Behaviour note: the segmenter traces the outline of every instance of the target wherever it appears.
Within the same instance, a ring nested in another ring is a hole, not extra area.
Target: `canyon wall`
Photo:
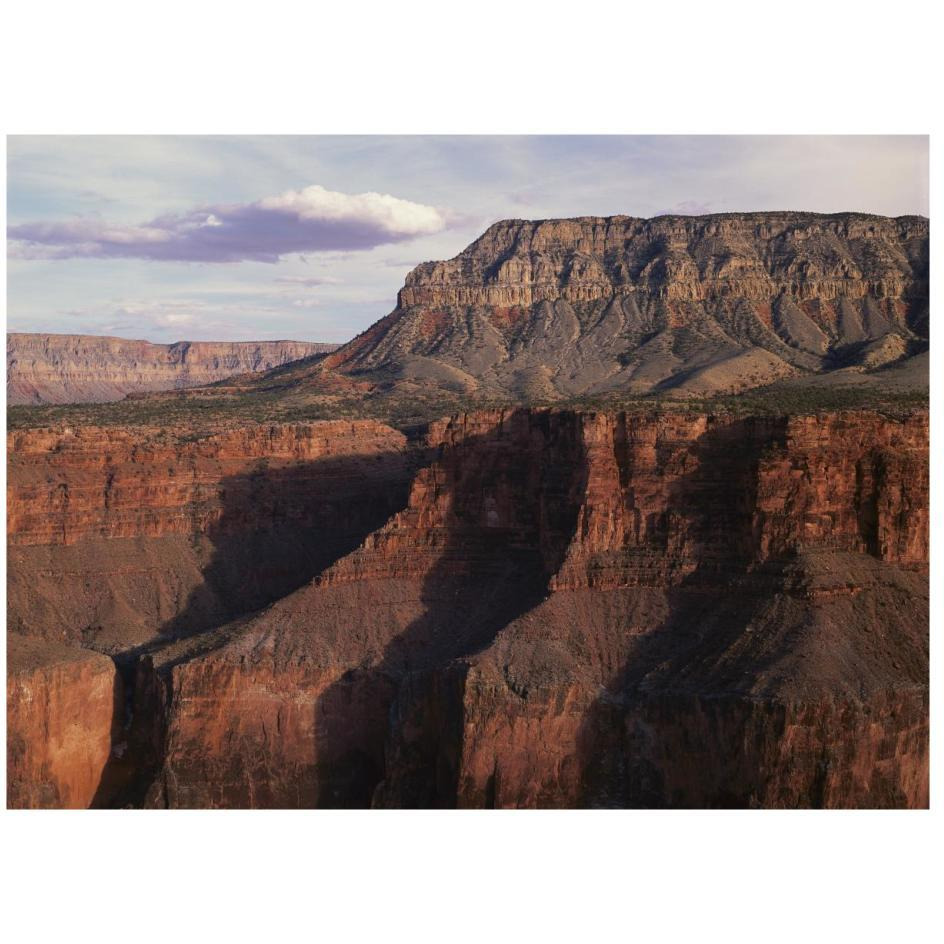
[[[165,345],[121,338],[79,335],[7,333],[7,398],[10,405],[83,402],[104,402],[122,399],[126,394],[177,389],[212,383],[236,374],[269,370],[300,359],[330,352],[336,345],[291,341],[226,342],[181,342]]]
[[[8,626],[14,632],[84,645],[116,655],[147,643],[157,636],[200,631],[266,604],[291,591],[357,545],[406,501],[411,461],[403,434],[371,420],[234,429],[182,442],[161,430],[83,428],[13,432],[8,435]]]
[[[94,803],[105,769],[115,747],[120,753],[123,693],[114,662],[104,655],[10,633],[7,643],[8,661],[7,692],[7,805],[11,808],[88,808]]]
[[[110,429],[32,430],[9,434],[10,648],[34,647],[10,662],[10,805],[132,805],[197,807],[454,806],[926,806],[928,801],[928,416],[924,410],[895,418],[865,411],[784,417],[515,409],[464,414],[435,423],[414,440],[371,420],[231,429],[182,443],[159,431]],[[82,730],[69,728],[70,704],[88,697]]]
[[[177,806],[926,806],[928,801],[927,413],[895,419],[867,413],[775,418],[518,410],[460,416],[431,426],[424,448],[433,460],[417,471],[405,506],[351,552],[264,610],[207,632],[151,646],[137,663],[131,752],[136,766],[121,795],[137,804]]]
[[[104,805],[127,780],[135,760],[124,753],[137,655],[154,640],[198,633],[255,610],[288,593],[353,548],[406,502],[413,460],[403,434],[371,420],[232,429],[183,441],[161,430],[103,428],[37,429],[8,434],[8,759],[9,805],[18,806]],[[129,682],[127,705],[123,700],[124,678]],[[113,696],[121,704],[114,722]]]

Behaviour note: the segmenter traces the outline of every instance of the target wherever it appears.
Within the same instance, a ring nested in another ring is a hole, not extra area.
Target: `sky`
[[[304,137],[10,136],[8,145],[8,330],[112,335],[153,341],[289,339],[343,343],[392,310],[406,274],[421,261],[452,258],[496,220],[625,214],[634,216],[772,210],[928,215],[928,138],[923,136],[738,136]]]

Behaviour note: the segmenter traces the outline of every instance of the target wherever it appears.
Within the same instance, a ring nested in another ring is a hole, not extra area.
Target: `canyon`
[[[30,650],[10,667],[9,804],[203,807],[450,806],[927,806],[928,417],[922,410],[895,418],[865,411],[789,417],[595,412],[519,408],[454,416],[406,434],[370,420],[231,430],[188,443],[112,429],[11,433],[8,507],[10,640]],[[85,697],[98,707],[82,713],[80,731],[67,705]],[[27,689],[45,715],[17,710]]]
[[[164,345],[121,338],[82,335],[7,333],[7,398],[10,405],[119,401],[128,394],[184,388],[212,383],[237,374],[270,370],[291,362],[332,351],[336,345],[291,341],[230,342],[180,342]]]
[[[10,382],[22,399],[131,396],[115,404],[17,406],[7,439],[8,805],[16,807],[221,808],[923,808],[929,805],[929,349],[928,220],[855,214],[757,213],[497,222],[455,259],[416,266],[388,315],[337,350],[187,349],[152,371],[133,342],[86,388],[102,355],[91,341],[35,357],[25,340]]]

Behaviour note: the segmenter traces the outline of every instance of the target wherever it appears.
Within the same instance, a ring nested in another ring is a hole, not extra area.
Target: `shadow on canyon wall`
[[[696,561],[694,569],[665,591],[669,612],[658,626],[636,638],[621,669],[603,684],[603,690],[584,717],[578,730],[577,759],[580,781],[576,806],[650,808],[678,805],[745,806],[741,783],[727,783],[711,771],[736,766],[736,759],[725,756],[735,745],[697,743],[699,732],[683,730],[686,716],[702,711],[701,692],[716,698],[744,691],[754,678],[762,677],[775,657],[773,651],[747,665],[725,658],[769,596],[757,589],[781,586],[783,562],[767,563],[749,583],[744,578],[754,559],[757,538],[755,516],[759,460],[766,449],[783,443],[786,421],[747,419],[708,429],[695,443],[696,466],[672,485],[666,509],[650,532],[660,553],[669,553],[673,517],[685,519],[685,556]],[[675,723],[674,740],[704,764],[687,797],[673,796],[660,768],[659,730],[660,714],[662,723]]]
[[[805,590],[804,564],[793,550],[759,561],[759,521],[755,515],[759,461],[766,448],[782,444],[784,430],[775,426],[757,436],[756,418],[706,432],[697,443],[698,467],[675,484],[668,505],[687,517],[692,543],[686,553],[697,562],[694,570],[667,591],[668,613],[658,627],[635,639],[620,671],[610,678],[580,725],[577,744],[580,806],[654,808],[822,807],[832,805],[905,807],[921,803],[921,773],[912,782],[900,771],[920,767],[921,748],[900,767],[876,765],[867,784],[856,779],[854,751],[872,736],[880,738],[879,754],[899,750],[899,732],[920,724],[921,709],[907,686],[921,678],[920,649],[921,626],[882,617],[874,628],[858,621],[876,618],[825,600],[813,603]],[[827,566],[847,587],[867,587],[873,566],[869,558],[878,558],[876,500],[885,468],[879,458],[868,457],[873,466],[869,481],[857,465],[856,497],[860,551],[831,557]],[[868,698],[864,707],[842,692],[840,678],[851,671],[860,684],[867,634],[878,631],[886,651],[872,650],[872,668],[887,688]],[[790,724],[799,726],[793,738],[786,733]],[[890,685],[899,678],[902,694]],[[881,604],[894,606],[893,594]]]
[[[315,709],[320,719],[316,746],[317,788],[311,804],[318,807],[355,807],[446,808],[455,806],[463,724],[464,659],[490,644],[503,627],[538,604],[547,595],[549,579],[558,570],[575,531],[587,471],[579,417],[513,411],[498,430],[464,439],[445,460],[453,478],[446,543],[435,565],[422,577],[421,599],[426,611],[388,644],[379,664],[350,671],[325,691]],[[538,434],[547,444],[556,436],[557,450],[551,462],[546,449],[529,448]]]
[[[161,759],[163,730],[159,711],[153,700],[162,694],[139,689],[140,661],[171,640],[192,637],[259,610],[304,585],[361,544],[364,538],[406,505],[413,471],[423,454],[387,451],[373,454],[332,457],[272,468],[263,459],[251,473],[224,478],[220,494],[223,512],[204,537],[212,543],[213,553],[203,572],[203,582],[193,590],[182,609],[159,628],[156,640],[115,655],[123,718],[117,727],[111,755],[92,806],[137,805]]]
[[[791,555],[757,565],[758,525],[756,510],[759,462],[765,450],[784,442],[785,420],[749,419],[712,425],[692,447],[696,462],[671,485],[665,508],[646,524],[653,556],[694,562],[692,571],[638,588],[668,602],[658,626],[625,642],[622,668],[602,683],[599,694],[580,722],[575,747],[576,783],[548,805],[591,807],[732,807],[764,805],[765,751],[782,738],[788,715],[784,705],[772,700],[760,717],[748,692],[756,681],[776,683],[780,657],[795,648],[796,623],[781,613],[772,631],[754,634],[751,625],[790,581]],[[323,692],[313,706],[316,720],[310,779],[305,778],[299,805],[314,807],[455,807],[463,737],[466,660],[490,645],[504,627],[542,603],[576,533],[588,470],[579,417],[514,411],[500,427],[422,456],[422,463],[439,458],[439,485],[451,500],[435,562],[419,579],[423,613],[388,642],[379,662],[354,666]],[[303,585],[352,550],[407,504],[414,468],[400,453],[350,460],[323,460],[295,470],[258,471],[226,482],[223,516],[211,535],[216,551],[190,607],[163,628],[168,635],[186,636],[249,613]],[[141,706],[132,713],[137,730],[115,736],[130,744],[123,757],[112,756],[96,805],[138,805],[163,760],[163,710],[153,710],[165,693],[137,691]],[[830,760],[825,751],[806,760],[806,805],[823,806]],[[622,489],[633,489],[633,470],[617,436],[616,455]],[[864,545],[873,550],[875,525],[867,499],[858,523]],[[223,620],[207,601],[206,594],[230,600]],[[494,783],[482,796],[483,805],[495,805]]]

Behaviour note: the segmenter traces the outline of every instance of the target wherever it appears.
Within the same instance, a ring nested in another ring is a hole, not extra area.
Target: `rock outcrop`
[[[157,636],[205,629],[266,604],[292,590],[357,545],[406,501],[411,460],[403,434],[377,422],[366,420],[236,428],[183,441],[161,430],[82,427],[71,429],[36,429],[8,434],[8,625],[15,632],[82,644],[115,654],[143,645]]]
[[[8,639],[7,714],[7,805],[11,808],[87,808],[94,804],[102,778],[113,751],[123,752],[121,741],[123,696],[120,679],[112,659],[97,653],[11,633]]]
[[[509,397],[525,402],[653,391],[699,394],[748,389],[786,377],[820,373],[851,366],[873,369],[923,349],[928,335],[928,221],[920,217],[887,218],[858,214],[755,213],[645,219],[620,217],[498,222],[453,260],[421,264],[408,275],[395,311],[323,361],[323,370],[426,384],[469,395]]]
[[[415,475],[408,502],[359,547],[262,611],[209,631],[145,648],[136,664],[129,752],[135,768],[115,797],[137,804],[179,806],[926,806],[928,802],[928,513],[927,413],[896,419],[865,413],[777,418],[700,417],[684,414],[611,414],[518,410],[461,416],[433,425],[425,445],[435,458]]]
[[[187,388],[211,383],[239,374],[273,369],[297,360],[332,351],[337,345],[291,341],[227,342],[181,342],[165,345],[121,338],[81,335],[7,333],[7,398],[10,405],[85,402],[104,402],[122,399],[126,394]]]

